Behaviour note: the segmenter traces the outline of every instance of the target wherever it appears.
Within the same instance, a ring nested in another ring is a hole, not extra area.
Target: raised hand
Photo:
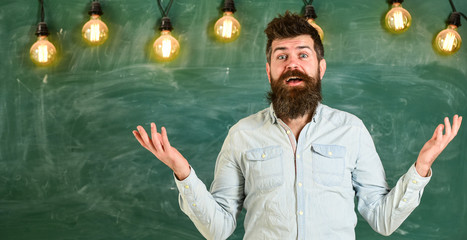
[[[417,159],[416,165],[416,169],[419,174],[424,177],[428,176],[431,166],[435,160],[439,155],[446,147],[449,143],[457,134],[462,122],[462,117],[455,115],[453,118],[453,125],[451,126],[448,116],[444,118],[444,125],[440,123],[435,130],[432,138],[426,142],[421,150]],[[443,135],[443,128],[446,131]]]
[[[176,177],[180,180],[184,180],[190,173],[190,167],[187,160],[182,156],[178,150],[170,145],[165,127],[161,127],[161,133],[157,132],[156,124],[151,123],[151,139],[148,135],[145,130],[141,125],[137,127],[138,131],[134,130],[133,133],[135,137],[141,145],[152,153],[161,161],[174,171]]]

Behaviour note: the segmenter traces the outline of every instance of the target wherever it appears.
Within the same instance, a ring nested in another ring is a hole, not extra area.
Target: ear
[[[270,84],[271,82],[271,76],[269,63],[266,62],[266,70],[269,82]]]
[[[320,75],[320,79],[322,79],[326,70],[326,63],[325,59],[322,59],[319,63]]]

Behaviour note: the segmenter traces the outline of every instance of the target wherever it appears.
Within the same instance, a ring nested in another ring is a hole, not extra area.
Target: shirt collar
[[[277,117],[274,111],[272,103],[271,103],[269,107],[269,114],[271,121],[272,125],[273,124],[277,123]]]
[[[272,103],[271,103],[269,107],[269,115],[271,119],[271,123],[276,125],[278,117],[276,115],[274,111]],[[316,123],[316,120],[320,118],[322,107],[322,103],[318,103],[318,105],[315,111],[315,113],[312,118],[312,122]]]

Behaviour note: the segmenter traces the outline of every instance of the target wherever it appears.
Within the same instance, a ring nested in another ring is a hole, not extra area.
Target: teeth
[[[302,80],[300,78],[296,77],[292,77],[288,79],[287,82],[291,81],[292,80]]]

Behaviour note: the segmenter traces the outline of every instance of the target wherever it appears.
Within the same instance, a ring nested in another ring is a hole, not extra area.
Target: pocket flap
[[[282,150],[280,146],[269,146],[271,147],[260,148],[248,150],[245,154],[246,155],[246,159],[253,161],[261,161],[271,159],[279,156],[282,154]]]
[[[312,144],[312,150],[322,156],[329,158],[344,158],[346,153],[346,149],[344,146],[336,145],[313,144]]]

